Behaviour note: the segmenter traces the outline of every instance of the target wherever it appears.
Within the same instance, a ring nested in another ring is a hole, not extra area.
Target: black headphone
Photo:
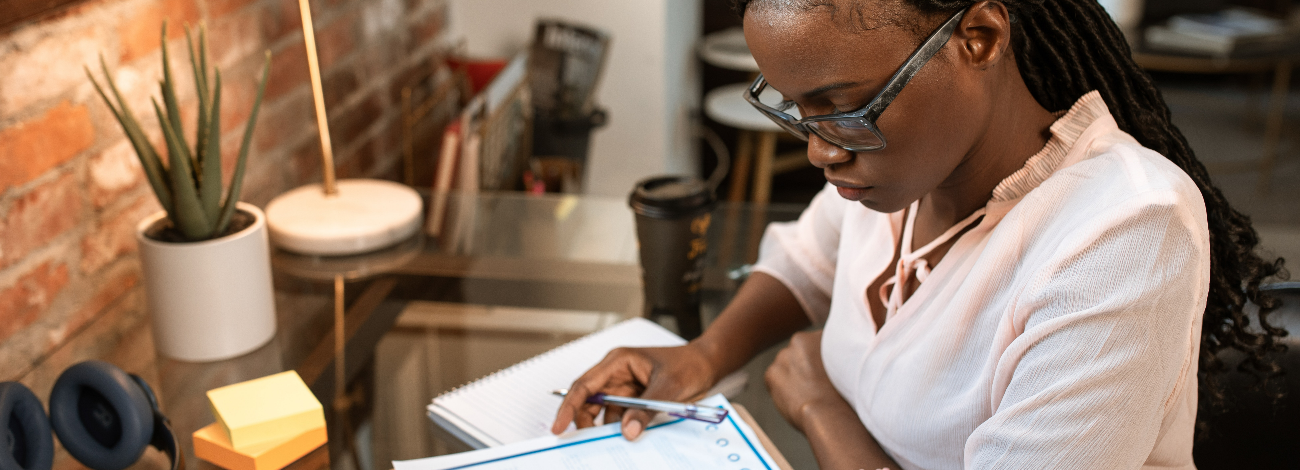
[[[153,445],[169,457],[172,470],[183,467],[177,449],[177,439],[167,419],[160,411],[155,394],[143,379],[102,361],[86,361],[70,367],[59,376],[51,392],[48,418],[39,399],[25,386],[16,382],[0,382],[0,440],[0,470],[51,470],[54,450],[51,428],[68,452],[80,462],[95,470],[121,470],[136,462],[148,445]]]

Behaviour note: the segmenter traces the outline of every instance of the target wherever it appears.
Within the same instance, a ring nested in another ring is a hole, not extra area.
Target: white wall
[[[509,57],[523,49],[531,39],[534,20],[539,17],[564,18],[602,29],[612,34],[611,49],[597,95],[597,102],[608,110],[610,121],[594,134],[587,169],[587,193],[600,195],[626,196],[638,179],[657,174],[695,174],[698,167],[689,120],[691,111],[698,107],[699,83],[693,49],[701,28],[701,0],[449,0],[449,39],[464,38],[472,57]]]

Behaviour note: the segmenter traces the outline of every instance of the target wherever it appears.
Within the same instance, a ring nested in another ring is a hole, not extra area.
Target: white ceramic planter
[[[152,319],[154,340],[159,353],[167,357],[192,362],[214,361],[235,357],[252,351],[272,340],[276,329],[276,321],[265,214],[255,206],[240,202],[237,209],[255,215],[255,223],[240,232],[218,239],[199,242],[181,243],[162,242],[145,236],[145,231],[166,217],[165,211],[148,217],[138,225],[136,234],[144,275],[146,292]]]

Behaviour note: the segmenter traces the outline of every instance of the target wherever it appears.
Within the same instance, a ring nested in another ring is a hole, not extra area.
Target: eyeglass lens
[[[829,142],[852,149],[867,149],[881,147],[883,143],[878,135],[860,118],[851,118],[809,122],[801,125],[795,124],[782,116],[764,112],[771,120],[787,131],[806,140],[810,130]],[[797,107],[783,101],[780,93],[769,86],[765,86],[759,96],[759,101],[770,108],[783,112],[796,120],[801,119],[801,114]]]
[[[832,143],[852,149],[860,149],[880,147],[883,143],[878,135],[860,118],[853,118],[811,122],[806,125],[820,137]]]

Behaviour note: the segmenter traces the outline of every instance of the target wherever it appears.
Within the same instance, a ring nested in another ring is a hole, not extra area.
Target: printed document
[[[721,407],[730,410],[726,420],[718,424],[686,419],[674,419],[651,425],[636,441],[628,441],[621,436],[619,422],[572,432],[559,436],[548,436],[480,450],[423,459],[393,462],[395,470],[449,470],[462,469],[485,470],[586,470],[607,469],[630,470],[692,469],[699,470],[777,470],[777,464],[763,447],[754,430],[740,418],[725,397],[719,394],[699,402],[700,405]]]

